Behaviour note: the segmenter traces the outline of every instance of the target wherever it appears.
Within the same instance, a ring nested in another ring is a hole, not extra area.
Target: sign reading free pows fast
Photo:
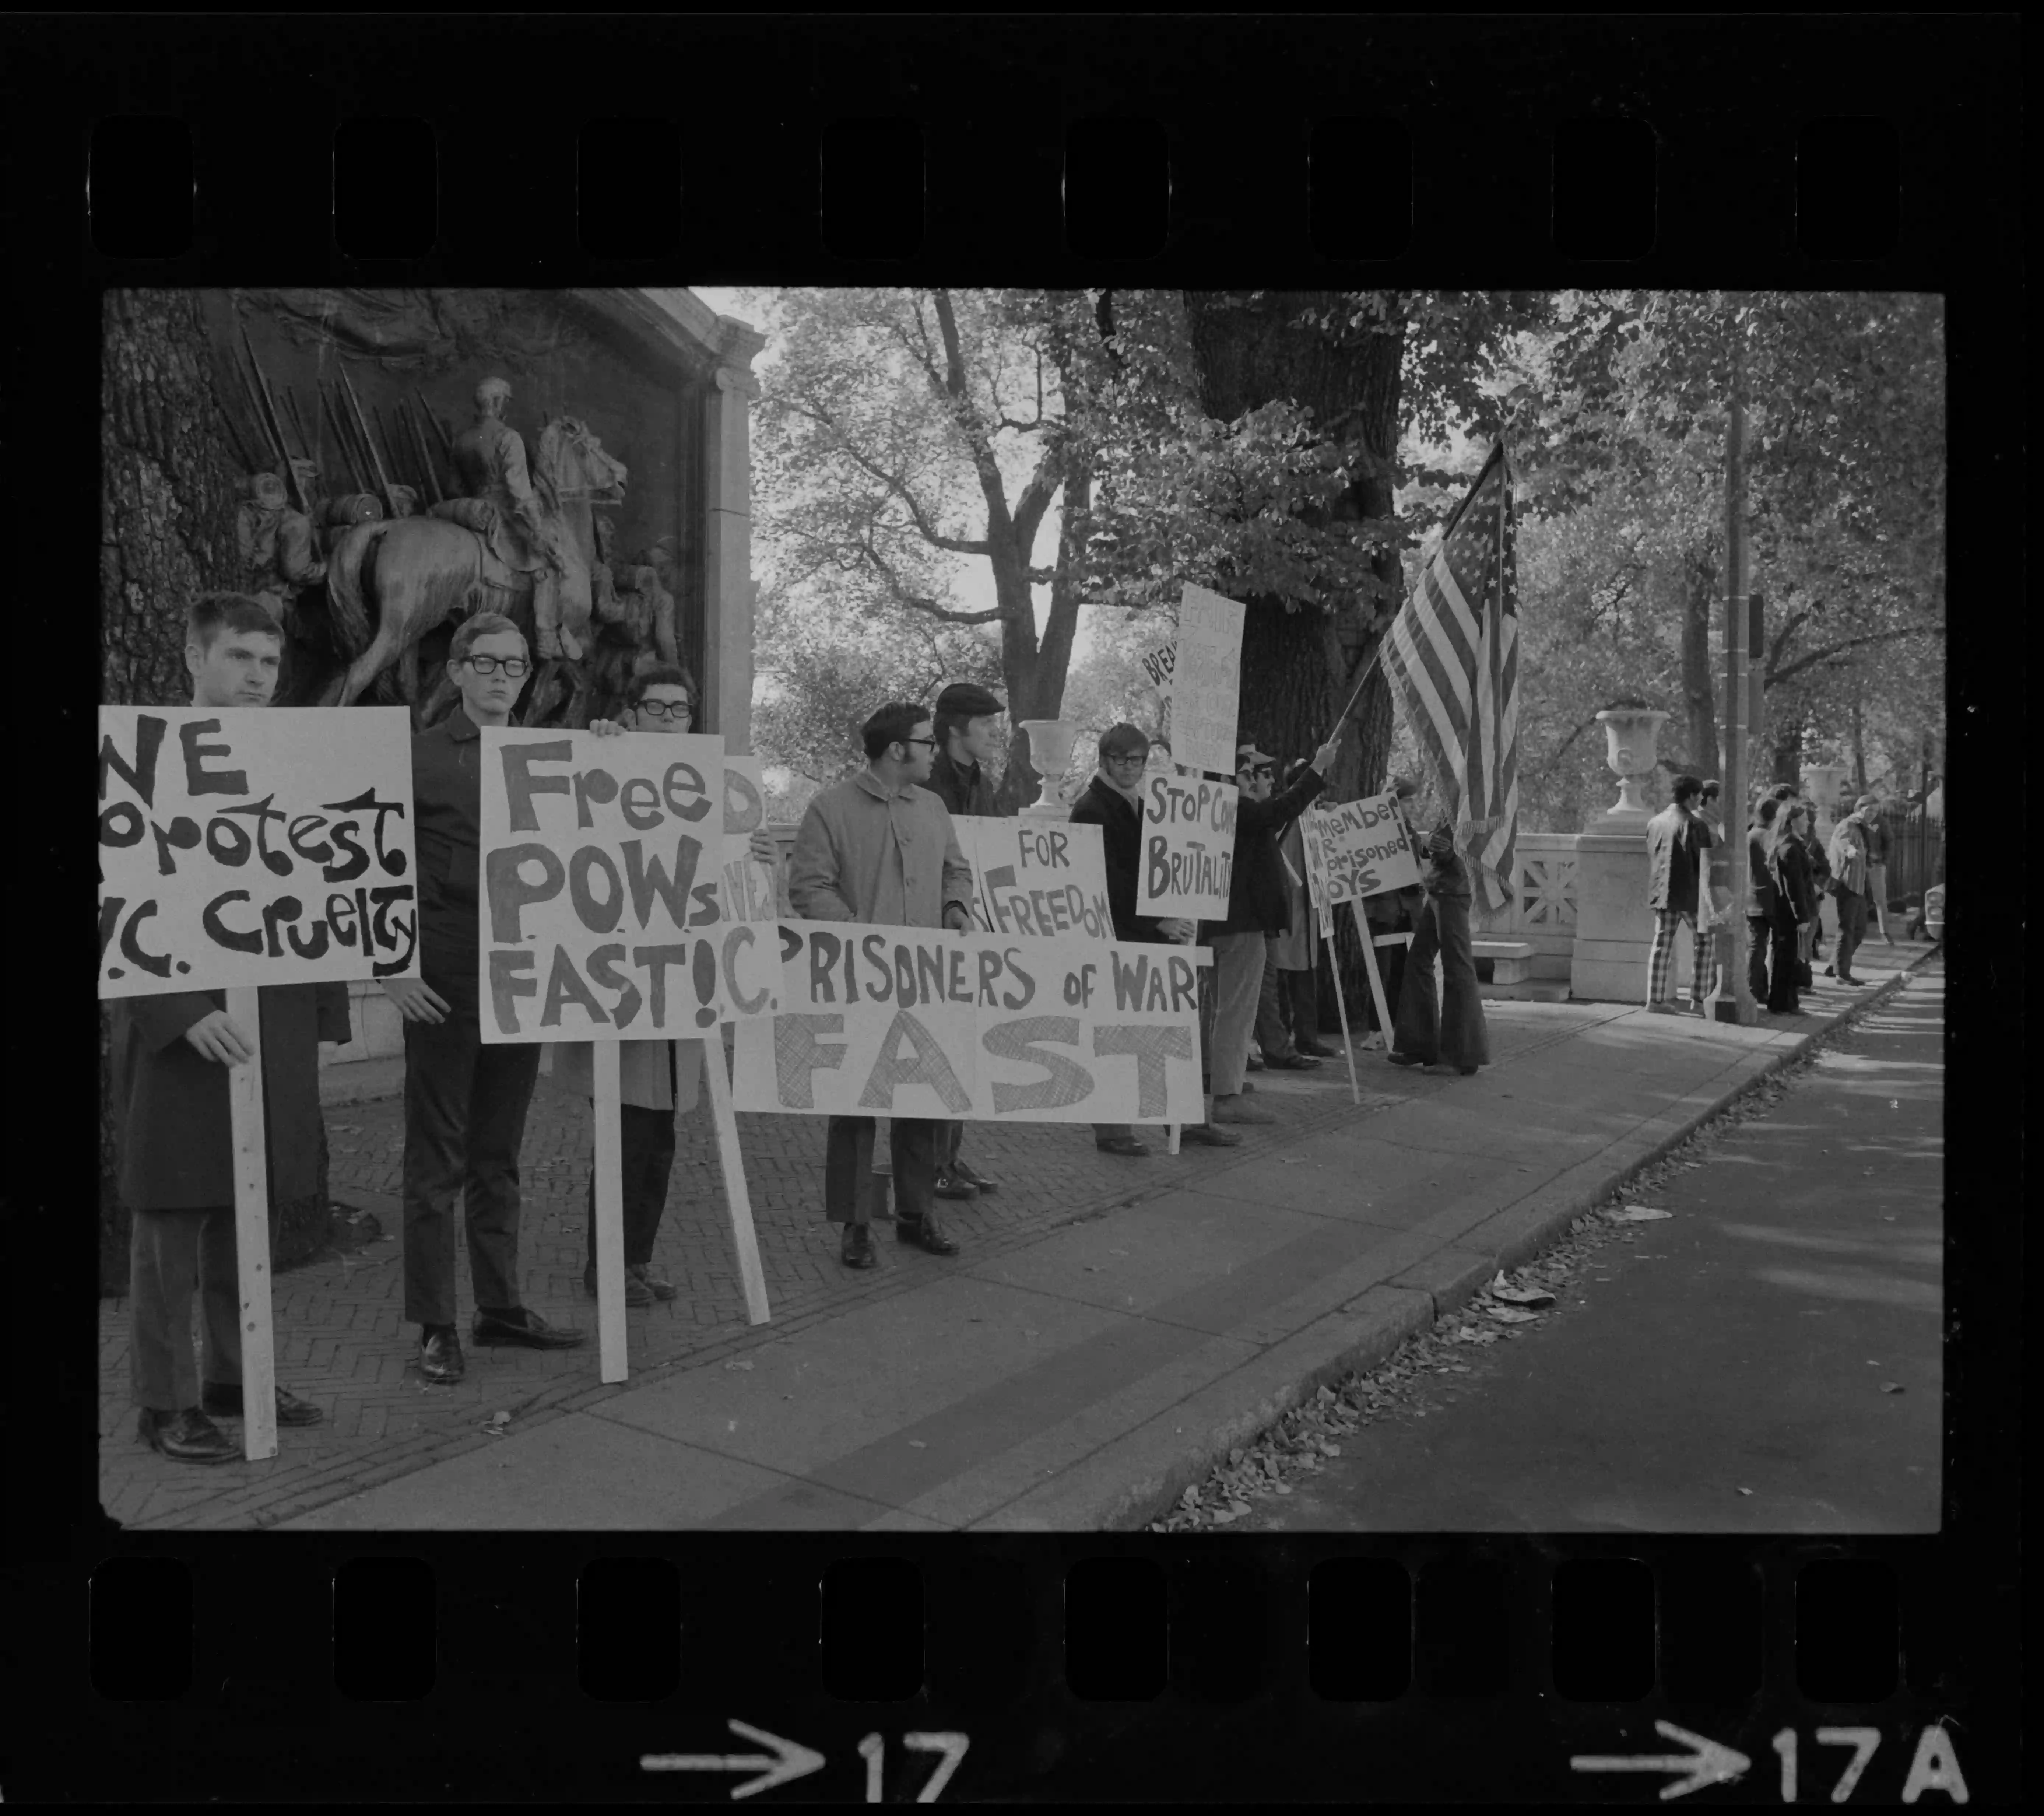
[[[408,713],[402,708],[102,708],[99,710],[98,833],[99,857],[99,997],[417,975],[417,907]]]

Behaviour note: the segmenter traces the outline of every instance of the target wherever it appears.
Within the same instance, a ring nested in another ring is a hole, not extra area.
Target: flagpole
[[[1749,896],[1750,860],[1745,825],[1733,823],[1745,810],[1748,764],[1746,747],[1749,670],[1744,438],[1746,377],[1737,315],[1733,313],[1731,325],[1731,393],[1727,434],[1725,483],[1727,606],[1725,628],[1727,709],[1720,807],[1729,848],[1727,856],[1728,937],[1712,942],[1733,975],[1728,980],[1720,975],[1714,1008],[1715,1018],[1745,1026],[1756,1025],[1758,1010],[1752,995],[1744,949],[1753,933],[1745,912]]]

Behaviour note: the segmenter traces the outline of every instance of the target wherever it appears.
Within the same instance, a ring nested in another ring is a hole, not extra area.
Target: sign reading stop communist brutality
[[[1137,904],[1139,912],[1155,917],[1221,919],[1228,914],[1239,790],[1233,784],[1155,773],[1145,779],[1142,793],[1143,823]]]
[[[417,910],[409,717],[404,708],[100,708],[98,835],[100,856],[98,995],[102,998],[240,987],[417,975]]]
[[[737,1025],[733,1099],[740,1110],[1018,1122],[1183,1122],[1201,1116],[1197,973],[1192,954],[1181,949],[1068,937],[1043,939],[840,922],[782,921],[778,926],[781,1013]]]
[[[485,1042],[698,1037],[722,1021],[772,1012],[780,981],[771,926],[736,918],[724,882],[726,824],[749,817],[748,778],[728,776],[721,738],[713,735],[595,734],[485,727],[482,733],[479,985]]]

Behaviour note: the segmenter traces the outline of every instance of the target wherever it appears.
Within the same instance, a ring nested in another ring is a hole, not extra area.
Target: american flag
[[[1454,514],[1411,599],[1396,619],[1385,644],[1385,663],[1409,726],[1431,766],[1455,824],[1456,848],[1470,861],[1490,907],[1500,906],[1514,887],[1517,817],[1517,610],[1510,468],[1501,441],[1494,447],[1473,488]]]

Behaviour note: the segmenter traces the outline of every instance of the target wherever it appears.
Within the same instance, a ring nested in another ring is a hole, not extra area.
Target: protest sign
[[[1324,933],[1331,928],[1332,907],[1339,903],[1420,884],[1420,877],[1392,794],[1389,794],[1328,806],[1317,804],[1301,818],[1301,832],[1310,883]]]
[[[1076,933],[1096,940],[1112,940],[1114,929],[1106,885],[1101,829],[1097,825],[954,814],[951,821],[962,853],[973,871],[976,886],[975,918],[982,932],[1048,938]]]
[[[1187,586],[1181,599],[1170,683],[1172,702],[1172,750],[1175,762],[1185,768],[1231,776],[1235,771],[1241,648],[1245,607],[1241,603],[1197,587]]]
[[[1219,919],[1228,913],[1239,791],[1232,783],[1212,783],[1180,775],[1153,774],[1143,784],[1143,842],[1137,897],[1138,911],[1151,916]]]
[[[1163,1122],[1201,1117],[1197,971],[1191,952],[1155,945],[939,932],[927,929],[786,921],[779,925],[782,1013],[737,1025],[735,1096],[739,1108],[762,1112],[1007,1122]]]
[[[196,990],[418,975],[409,718],[402,708],[100,708],[98,834],[100,853],[98,996],[105,998]]]
[[[751,835],[766,824],[763,783],[759,758],[728,755],[724,757],[725,784],[722,859],[727,915],[732,921],[759,922],[773,920],[778,913],[774,868],[751,856]]]
[[[715,735],[598,737],[594,734],[486,727],[482,734],[479,987],[485,1042],[699,1037],[725,1019],[770,1012],[778,980],[770,933],[729,915],[723,882],[724,752]]]

